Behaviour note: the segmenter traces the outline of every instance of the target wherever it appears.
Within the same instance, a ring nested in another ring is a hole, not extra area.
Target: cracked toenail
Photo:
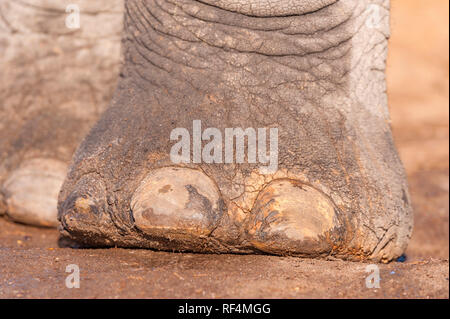
[[[283,181],[275,181],[270,184],[259,194],[255,205],[252,212],[254,220],[249,227],[248,233],[252,237],[251,242],[258,248],[269,251],[276,250],[294,251],[300,253],[304,250],[314,250],[317,248],[322,249],[324,245],[321,243],[328,233],[332,231],[336,226],[336,215],[334,206],[328,197],[314,188],[296,181]],[[314,242],[318,242],[317,246]]]

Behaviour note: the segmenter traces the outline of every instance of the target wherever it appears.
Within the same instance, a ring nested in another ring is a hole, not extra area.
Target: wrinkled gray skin
[[[166,250],[251,253],[256,252],[313,257],[333,256],[353,260],[389,261],[404,253],[412,231],[412,213],[404,171],[394,145],[389,124],[385,80],[385,64],[389,31],[389,2],[370,0],[313,1],[213,0],[195,1],[127,0],[123,44],[125,64],[111,105],[78,149],[59,197],[58,209],[62,235],[89,246],[143,247]],[[223,132],[226,127],[277,127],[279,131],[279,164],[277,173],[267,176],[258,174],[255,165],[193,164],[174,165],[169,159],[171,130],[178,127],[191,128],[194,119],[202,120],[202,127],[214,127]],[[374,3],[379,9],[379,17],[370,18]]]
[[[66,7],[75,1],[63,0],[1,0],[0,5],[0,215],[5,214],[14,221],[39,226],[57,226],[57,197],[71,159],[76,148],[107,106],[114,91],[119,72],[120,48],[120,36],[122,28],[123,0],[76,0],[81,10],[81,29],[68,29],[65,24],[67,16]]]

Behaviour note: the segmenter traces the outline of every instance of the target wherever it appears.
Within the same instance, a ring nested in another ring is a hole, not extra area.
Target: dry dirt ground
[[[369,289],[365,287],[366,264],[329,260],[312,260],[287,257],[261,256],[184,254],[125,249],[93,249],[80,250],[58,247],[58,233],[54,230],[33,228],[0,220],[0,298],[126,298],[130,297],[159,298],[390,298],[449,298],[449,216],[448,71],[448,45],[449,4],[447,0],[392,0],[392,36],[388,69],[389,96],[395,139],[407,170],[415,212],[415,229],[411,243],[406,253],[406,263],[395,262],[380,266],[381,283],[379,289]],[[66,289],[66,267],[70,263],[80,266],[81,289]]]

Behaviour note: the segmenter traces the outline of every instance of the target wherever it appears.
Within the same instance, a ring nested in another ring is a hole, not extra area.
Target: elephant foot
[[[0,215],[5,215],[11,220],[31,225],[55,227],[57,223],[57,198],[73,153],[78,145],[106,107],[114,90],[120,58],[120,40],[118,36],[122,28],[122,0],[81,1],[76,4],[92,14],[83,17],[82,28],[75,30],[67,27],[69,4],[59,1],[34,0],[28,5],[22,5],[13,1],[0,1],[0,12],[10,20],[10,27],[0,27],[0,129]],[[104,27],[98,28],[99,23]]]
[[[313,187],[295,180],[285,179],[275,179],[263,187],[256,195],[253,207],[249,207],[243,218],[239,218],[226,204],[230,200],[223,196],[215,181],[199,169],[171,166],[156,169],[148,173],[133,193],[130,202],[130,225],[141,247],[169,250],[207,252],[262,252],[282,255],[317,256],[330,253],[333,243],[331,238],[338,236],[340,222],[338,209],[326,195]],[[82,236],[82,242],[91,237],[97,242],[99,238],[107,239],[109,234],[116,233],[117,225],[113,225],[105,213],[106,196],[105,189],[98,191],[100,180],[88,179],[80,184],[85,186],[75,190],[65,202],[60,216],[63,235],[77,239]],[[102,229],[105,224],[109,226]]]
[[[380,7],[382,18],[377,25],[366,23],[371,1],[356,0],[311,2],[299,0],[299,7],[267,10],[261,3],[237,8],[229,1],[220,1],[213,5],[206,1],[176,1],[128,0],[126,4],[124,44],[125,61],[118,87],[111,104],[77,150],[59,196],[58,213],[62,235],[85,246],[112,246],[149,248],[161,250],[224,253],[264,253],[310,257],[330,256],[354,260],[390,261],[404,252],[411,234],[412,216],[405,175],[393,142],[389,124],[384,74],[388,29],[388,12]]]

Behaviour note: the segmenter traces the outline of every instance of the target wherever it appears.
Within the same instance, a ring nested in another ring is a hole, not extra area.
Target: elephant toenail
[[[250,241],[259,249],[274,252],[279,250],[299,254],[306,253],[310,254],[315,252],[319,253],[331,247],[325,240],[337,225],[337,219],[335,207],[327,196],[310,186],[303,184],[298,181],[281,180],[270,183],[259,195],[252,211],[253,221],[249,225],[248,233],[251,237]]]
[[[57,199],[60,188],[63,183],[67,169],[67,165],[57,160],[51,159],[33,159],[23,163],[17,170],[13,171],[3,186],[4,192],[7,195],[5,199],[6,212],[11,219],[20,222],[40,226],[53,227],[57,225]]]
[[[147,233],[155,236],[176,238],[206,236],[215,228],[223,213],[220,196],[212,180],[200,171],[191,169],[166,167],[158,169],[149,173],[137,189],[131,201],[131,205],[136,227]]]

